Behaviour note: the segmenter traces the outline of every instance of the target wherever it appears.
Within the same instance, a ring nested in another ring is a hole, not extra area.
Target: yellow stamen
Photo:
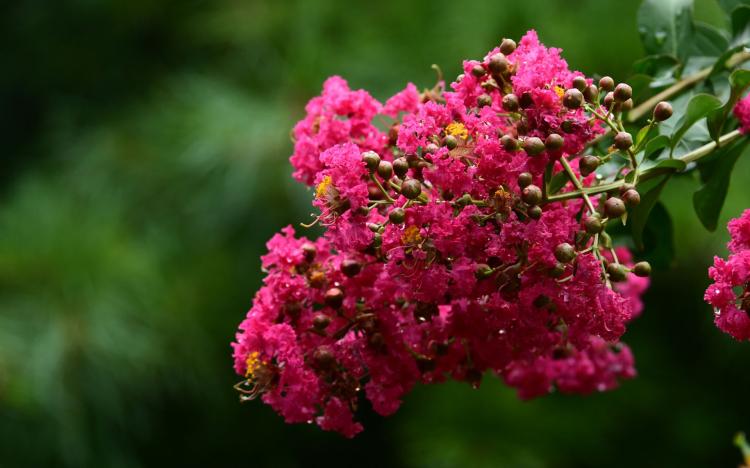
[[[420,233],[420,229],[416,226],[412,225],[412,226],[407,227],[401,237],[402,243],[408,245],[414,245],[418,244],[422,242],[423,238]]]
[[[555,85],[553,89],[560,99],[562,99],[565,93],[565,89],[558,85]]]
[[[260,354],[256,350],[248,355],[246,362],[246,375],[245,373],[246,378],[252,378],[257,370],[261,367],[262,363],[259,358]]]
[[[456,122],[452,122],[447,126],[445,130],[446,134],[465,139],[468,137],[468,132],[466,128],[462,123]]]
[[[326,174],[316,188],[315,193],[316,198],[322,198],[326,196],[328,192],[332,185],[332,178]]]

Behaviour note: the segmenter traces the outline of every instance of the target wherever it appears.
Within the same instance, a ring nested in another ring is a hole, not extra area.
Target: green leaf
[[[728,116],[731,111],[742,96],[747,88],[750,87],[750,70],[738,69],[732,72],[729,77],[730,90],[730,95],[726,103],[720,108],[712,112],[708,117],[707,121],[708,129],[712,139],[717,140],[720,136]]]
[[[637,20],[639,33],[645,49],[648,54],[660,54],[671,55],[683,59],[687,56],[687,47],[682,46],[689,43],[694,31],[694,25],[692,19],[692,0],[644,0],[638,11]]]
[[[708,57],[720,57],[729,47],[729,40],[720,30],[708,24],[696,22],[694,26],[695,32],[689,45],[688,52],[689,56]]]
[[[750,5],[740,5],[732,10],[731,14],[732,36],[731,46],[742,45],[747,45],[750,41]]]
[[[643,169],[644,173],[646,171],[653,176],[656,175],[677,173],[682,171],[686,169],[686,164],[684,161],[677,159],[664,159],[659,161],[655,164],[649,167],[645,166]]]
[[[670,142],[670,138],[665,135],[658,135],[652,139],[645,145],[645,149],[644,158],[649,158],[649,156],[660,150],[669,146]]]
[[[714,76],[719,73],[723,72],[727,67],[727,61],[737,53],[742,51],[744,49],[744,45],[738,45],[728,49],[724,52],[719,57],[715,63],[709,75],[709,78]]]
[[[569,182],[569,178],[565,172],[561,171],[551,177],[548,187],[548,194],[554,194],[558,192]]]
[[[667,175],[661,178],[639,184],[639,190],[641,193],[641,202],[634,208],[630,211],[630,222],[633,239],[637,248],[642,250],[644,249],[643,232],[651,212],[658,200],[660,194],[664,186],[671,176]]]
[[[693,205],[697,215],[704,227],[710,231],[714,231],[717,227],[718,220],[726,197],[733,168],[737,160],[747,147],[748,140],[743,138],[732,144],[718,150],[715,159],[709,162],[698,165],[703,184],[693,195]]]
[[[737,7],[741,5],[750,5],[750,0],[718,0],[718,2],[722,8],[727,14],[731,14],[732,11]]]
[[[663,204],[661,202],[656,203],[651,212],[643,232],[643,237],[644,249],[641,254],[642,258],[650,262],[653,267],[660,268],[665,268],[669,267],[675,254],[674,241],[674,232],[672,220],[667,210]]]
[[[670,148],[673,151],[682,137],[697,121],[702,119],[721,106],[721,101],[713,95],[705,94],[696,94],[689,101],[685,112],[678,124],[676,129],[671,136]]]
[[[649,83],[650,88],[655,88],[670,85],[675,81],[675,73],[681,63],[676,57],[669,55],[650,55],[634,63],[633,67],[635,74],[644,75],[652,78]]]

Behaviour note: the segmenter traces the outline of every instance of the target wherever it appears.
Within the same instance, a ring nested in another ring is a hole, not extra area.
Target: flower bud
[[[401,157],[394,160],[393,165],[393,170],[397,177],[403,179],[407,173],[409,169],[409,164],[405,158]]]
[[[458,141],[455,136],[451,135],[446,135],[444,139],[444,145],[450,149],[450,150],[455,149],[458,145]]]
[[[541,203],[543,195],[542,190],[537,186],[532,184],[525,187],[522,191],[521,199],[526,203],[530,205],[538,205]]]
[[[633,143],[632,136],[627,132],[620,132],[615,135],[614,141],[614,146],[621,150],[626,150],[630,148]]]
[[[317,253],[317,249],[315,245],[309,242],[305,242],[301,247],[305,261],[310,264],[314,259]]]
[[[605,108],[609,109],[613,105],[614,101],[614,93],[612,92],[608,92],[605,96],[603,100],[603,104]]]
[[[561,125],[561,129],[566,133],[574,133],[575,131],[575,123],[571,120],[564,120]]]
[[[314,315],[312,320],[312,324],[315,329],[321,331],[325,330],[329,325],[332,319],[327,315],[322,313],[318,313]]]
[[[582,76],[576,76],[572,81],[572,87],[582,92],[584,91],[584,90],[588,85],[587,80]]]
[[[569,109],[576,109],[580,107],[583,102],[583,94],[578,89],[572,88],[564,92],[563,99],[563,105]]]
[[[619,282],[623,281],[627,279],[627,271],[624,266],[618,263],[611,263],[607,265],[606,270],[610,280],[613,282]]]
[[[554,251],[554,255],[557,260],[562,263],[568,263],[576,257],[576,253],[575,249],[571,244],[567,243],[562,243],[557,245]]]
[[[533,178],[532,174],[527,172],[522,172],[524,173],[519,174],[517,181],[520,188],[524,188],[532,184],[533,180]]]
[[[486,72],[484,68],[482,67],[483,66],[478,64],[473,67],[471,72],[474,76],[478,78],[483,76]]]
[[[420,196],[422,190],[420,181],[416,179],[407,179],[402,183],[401,188],[401,194],[408,199],[414,199]]]
[[[487,278],[492,275],[494,271],[489,265],[485,264],[477,264],[475,267],[475,277],[480,280]]]
[[[545,141],[545,145],[546,149],[551,150],[559,150],[564,145],[564,141],[563,137],[558,134],[553,133],[548,135]]]
[[[513,40],[508,38],[504,38],[501,43],[500,46],[500,50],[503,54],[508,55],[512,53],[516,48],[516,42]]]
[[[514,151],[518,149],[518,142],[516,139],[509,135],[503,135],[500,139],[501,144],[506,150],[510,151]]]
[[[370,171],[373,172],[376,170],[381,160],[379,155],[373,151],[367,151],[362,154],[362,159]]]
[[[634,189],[628,189],[622,194],[622,198],[625,203],[628,207],[634,207],[638,205],[641,201],[639,192]]]
[[[394,208],[389,214],[389,221],[392,223],[396,224],[400,224],[404,222],[405,218],[405,211],[403,208],[397,207],[399,208]]]
[[[611,197],[606,200],[604,206],[605,214],[610,218],[618,218],[625,214],[626,210],[625,203],[619,198],[615,197]]]
[[[503,96],[502,101],[502,105],[503,109],[509,112],[515,112],[519,109],[520,105],[518,97],[514,94],[510,93]]]
[[[335,362],[335,356],[331,348],[327,345],[323,345],[315,349],[312,356],[315,364],[321,368],[326,369],[331,367]]]
[[[597,86],[592,84],[592,85],[587,86],[583,91],[583,95],[586,102],[593,103],[596,101],[599,93]]]
[[[591,155],[586,155],[581,158],[579,164],[579,168],[581,175],[585,177],[591,174],[597,169],[600,164],[600,160],[597,156]]]
[[[599,83],[599,87],[602,89],[606,91],[611,91],[615,88],[615,83],[613,79],[609,76],[605,76],[600,79]]]
[[[504,54],[502,53],[498,53],[493,55],[490,59],[489,64],[489,68],[492,73],[497,74],[501,74],[505,72],[508,68],[509,64]]]
[[[387,161],[381,161],[378,166],[377,171],[380,176],[384,179],[389,180],[393,173],[393,167],[391,162]]]
[[[540,138],[536,137],[530,137],[525,139],[523,143],[523,148],[528,155],[532,156],[537,155],[546,149],[544,143]]]
[[[424,149],[424,153],[429,154],[434,154],[438,152],[439,148],[436,144],[432,143],[430,143],[426,145]]]
[[[642,261],[635,264],[632,270],[635,275],[641,277],[646,277],[650,276],[651,272],[651,265],[646,261]]]
[[[587,233],[592,234],[597,234],[602,232],[604,227],[600,217],[597,213],[596,215],[590,215],[584,219],[584,227]]]
[[[632,97],[632,88],[628,84],[624,83],[619,83],[615,88],[614,93],[614,97],[616,101],[620,102],[624,102]]]
[[[660,122],[669,119],[672,115],[673,111],[672,106],[667,102],[663,101],[658,103],[654,109],[653,115],[655,120]]]
[[[632,99],[629,99],[623,102],[622,102],[620,106],[620,110],[623,112],[627,112],[633,109],[634,104]]]
[[[483,94],[477,97],[477,106],[481,108],[482,107],[490,106],[492,103],[492,99],[490,95],[486,94]]]
[[[341,270],[345,276],[350,277],[356,276],[360,272],[362,268],[362,264],[354,259],[345,259],[341,265]]]
[[[528,92],[525,92],[520,96],[519,101],[520,107],[524,109],[531,107],[535,104],[534,103],[532,95]]]
[[[326,291],[324,298],[325,304],[332,308],[337,309],[341,307],[343,303],[344,295],[342,290],[338,288],[334,287]]]
[[[527,213],[530,218],[536,220],[540,219],[542,215],[543,211],[541,207],[539,206],[532,206],[528,209]]]
[[[553,278],[558,278],[562,276],[565,272],[565,265],[560,263],[557,263],[556,265],[549,270],[548,274]]]

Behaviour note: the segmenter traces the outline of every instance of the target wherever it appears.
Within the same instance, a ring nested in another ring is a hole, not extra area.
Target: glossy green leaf
[[[717,227],[718,220],[726,197],[733,168],[737,160],[747,147],[748,139],[742,139],[717,151],[715,157],[712,161],[701,164],[699,168],[703,185],[693,194],[693,206],[702,224],[710,231],[714,231]]]
[[[675,56],[681,59],[685,57],[687,52],[685,45],[689,44],[694,32],[694,25],[692,19],[692,0],[645,0],[640,6],[637,17],[638,30],[646,52],[650,54],[662,54]]]
[[[689,56],[716,57],[721,56],[729,47],[729,40],[722,31],[710,25],[702,23],[695,23],[695,29],[694,34],[690,42],[688,52]]]
[[[657,202],[661,192],[666,183],[669,179],[671,175],[667,175],[660,178],[651,180],[638,185],[641,196],[641,203],[634,208],[629,213],[631,229],[632,234],[636,247],[642,250],[644,248],[643,233],[651,211]]]
[[[548,186],[548,194],[554,194],[558,192],[569,182],[569,178],[565,172],[561,171],[551,177]]]
[[[669,267],[675,255],[673,222],[664,204],[657,202],[651,211],[642,235],[644,248],[640,255],[644,259],[650,262],[652,267],[665,269]]]
[[[670,144],[670,138],[666,135],[658,135],[646,143],[645,148],[644,154],[644,158],[649,158],[653,155],[658,151],[669,146]]]
[[[731,91],[727,102],[720,108],[715,110],[708,116],[707,123],[709,132],[712,139],[717,140],[721,134],[725,123],[729,114],[746,90],[750,85],[750,70],[741,69],[737,69],[730,74],[729,81]]]
[[[731,45],[733,46],[750,44],[750,5],[740,5],[732,10],[731,14],[732,36],[732,40]]]
[[[689,101],[684,114],[680,120],[675,131],[671,136],[671,142],[670,146],[673,151],[685,133],[698,121],[704,118],[721,106],[721,101],[713,95],[705,94],[696,94]]]

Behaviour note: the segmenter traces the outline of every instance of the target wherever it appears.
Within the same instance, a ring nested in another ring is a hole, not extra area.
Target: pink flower
[[[739,101],[735,106],[733,110],[734,115],[738,120],[740,124],[740,133],[746,134],[750,132],[750,94]]]
[[[420,98],[419,93],[416,87],[413,83],[408,83],[406,88],[387,100],[382,111],[383,114],[391,117],[396,118],[400,112],[406,112],[408,113],[415,112],[418,108],[420,104]]]

